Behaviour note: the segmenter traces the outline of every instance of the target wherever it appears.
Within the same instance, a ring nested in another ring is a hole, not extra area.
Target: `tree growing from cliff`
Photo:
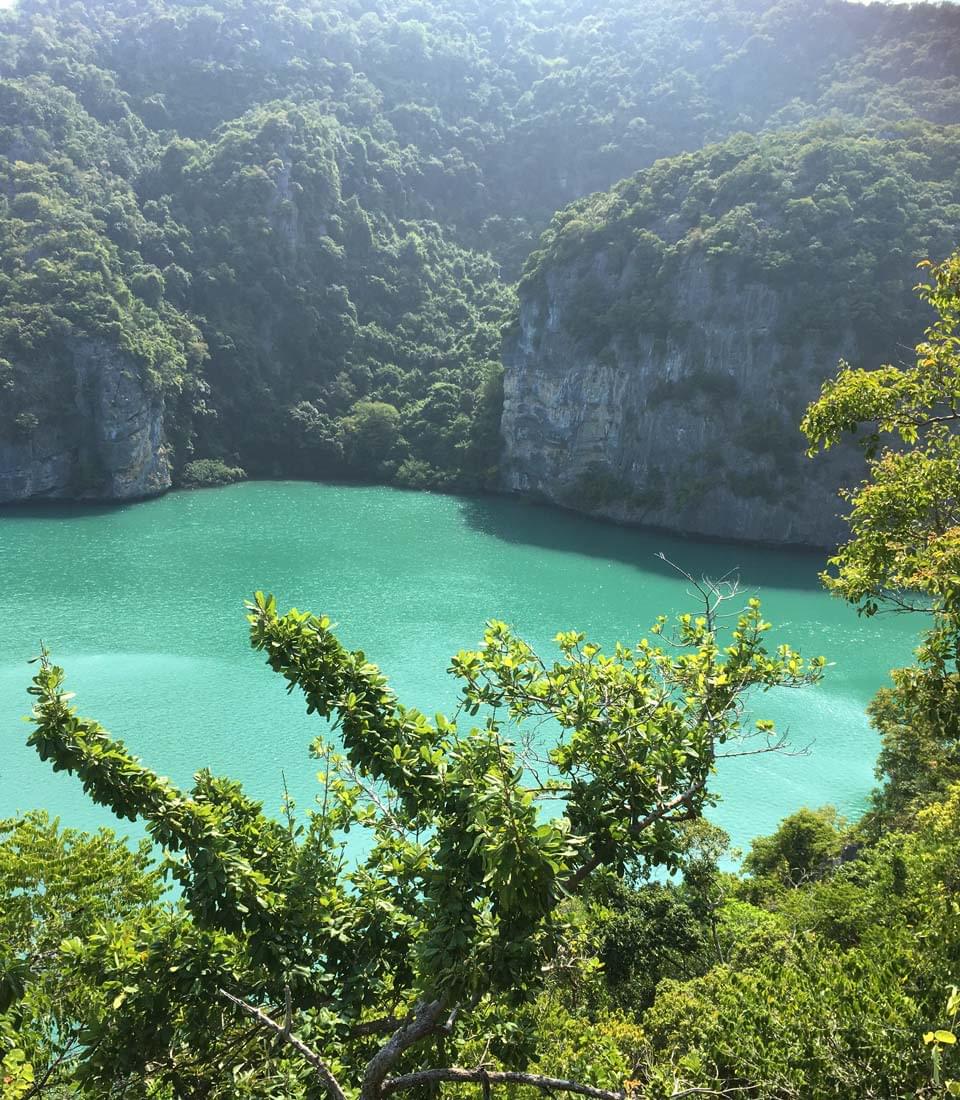
[[[536,996],[567,935],[567,903],[598,870],[619,875],[632,866],[676,867],[683,847],[681,831],[711,800],[708,784],[718,757],[777,749],[771,723],[746,732],[740,721],[745,694],[754,690],[808,684],[821,676],[822,659],[806,661],[786,645],[769,651],[759,603],[752,599],[722,631],[717,611],[736,589],[697,584],[702,613],[657,621],[647,639],[606,653],[575,631],[558,634],[559,658],[548,664],[502,622],[489,623],[481,648],[455,655],[450,669],[463,686],[458,715],[433,719],[399,704],[376,665],[339,644],[328,620],[293,610],[281,616],[273,598],[258,594],[249,607],[252,643],[315,714],[338,729],[341,749],[322,736],[311,747],[321,764],[318,804],[300,824],[290,806],[285,821],[272,820],[235,782],[200,772],[190,793],[149,771],[95,722],[78,716],[64,688],[64,675],[44,654],[31,690],[36,700],[31,742],[44,760],[79,777],[90,796],[122,818],[143,821],[181,892],[177,904],[146,907],[133,918],[102,921],[87,939],[67,939],[60,949],[64,970],[102,991],[83,1023],[80,1080],[90,1095],[252,1096],[354,1097],[375,1100],[443,1082],[476,1082],[485,1089],[511,1082],[609,1100],[624,1096],[620,1080],[613,1091],[518,1069],[492,1070],[487,1056],[460,1066],[457,1052],[478,1049],[505,1056],[518,1009]],[[347,859],[344,835],[361,832],[363,856]]]

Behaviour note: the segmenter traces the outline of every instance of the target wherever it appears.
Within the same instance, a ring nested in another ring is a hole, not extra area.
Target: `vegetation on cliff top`
[[[211,3],[25,0],[0,15],[0,227],[5,251],[0,306],[4,438],[19,440],[57,426],[76,387],[72,358],[86,338],[106,340],[125,364],[167,395],[166,426],[179,464],[209,456],[258,474],[357,475],[416,485],[482,485],[490,480],[498,449],[500,328],[513,311],[512,279],[554,209],[655,161],[740,132],[796,128],[828,114],[873,135],[854,150],[816,130],[810,142],[845,148],[841,159],[812,160],[790,215],[795,237],[822,245],[824,326],[837,321],[836,302],[867,324],[898,277],[896,263],[877,286],[872,270],[834,247],[846,235],[862,245],[861,226],[889,213],[898,234],[922,224],[920,238],[897,246],[907,255],[956,228],[952,132],[933,128],[960,121],[958,12],[951,8],[730,0],[556,5],[545,0],[497,0],[493,4],[302,2],[287,7],[257,0],[217,0]],[[783,167],[757,164],[757,144],[738,136],[728,148],[656,168],[650,231],[674,248],[665,218],[710,237],[707,248],[749,252],[766,277],[789,240],[771,239],[748,193],[728,203],[721,188],[756,184],[759,205],[779,203],[771,188],[795,169],[785,148]],[[719,208],[700,225],[676,207],[673,178],[689,203]],[[760,256],[747,244],[755,234],[766,239]],[[25,270],[38,254],[45,262],[39,274]],[[699,180],[689,195],[684,180],[694,168]],[[381,408],[370,439],[370,406]]]
[[[833,120],[796,132],[735,136],[721,144],[660,162],[603,193],[575,202],[556,215],[525,265],[522,293],[535,297],[549,277],[574,283],[562,320],[573,336],[596,348],[615,340],[628,344],[639,335],[664,336],[704,319],[673,294],[685,271],[704,266],[719,283],[760,284],[781,292],[784,307],[773,339],[788,347],[813,330],[834,341],[852,332],[867,362],[912,329],[919,336],[922,313],[902,291],[921,258],[948,255],[960,235],[960,126],[934,127],[916,121],[889,125],[882,137]]]

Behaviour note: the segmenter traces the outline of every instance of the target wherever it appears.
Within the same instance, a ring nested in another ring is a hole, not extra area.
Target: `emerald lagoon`
[[[769,755],[722,762],[715,785],[723,800],[709,815],[742,847],[801,805],[833,804],[850,817],[861,811],[872,784],[878,741],[863,712],[891,668],[909,661],[916,625],[906,617],[863,618],[818,587],[824,554],[681,539],[656,532],[623,529],[514,499],[461,497],[302,482],[256,482],[127,505],[18,508],[0,513],[0,570],[6,612],[0,637],[0,816],[43,806],[74,828],[117,823],[86,798],[78,781],[52,772],[26,745],[30,659],[44,642],[66,673],[81,714],[96,718],[155,769],[184,785],[199,767],[236,777],[271,810],[279,812],[284,782],[302,810],[318,790],[308,744],[323,728],[249,647],[242,601],[258,588],[274,592],[281,610],[293,605],[332,617],[345,644],[362,650],[385,671],[402,701],[431,713],[456,707],[456,683],[446,672],[451,654],[479,642],[487,618],[504,618],[549,657],[557,630],[576,628],[604,644],[635,643],[658,614],[696,608],[681,577],[655,555],[661,552],[693,574],[721,575],[737,568],[745,588],[759,596],[774,627],[771,637],[832,661],[822,685],[801,691],[777,691],[752,698],[750,719],[773,718],[802,756]]]

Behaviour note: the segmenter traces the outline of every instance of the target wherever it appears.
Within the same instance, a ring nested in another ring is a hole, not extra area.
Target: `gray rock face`
[[[696,535],[824,547],[834,545],[844,536],[838,487],[857,483],[864,475],[860,454],[842,447],[811,460],[805,457],[806,441],[797,427],[804,410],[842,358],[858,361],[855,336],[800,332],[788,342],[783,341],[784,292],[756,283],[741,284],[702,261],[687,262],[670,291],[670,324],[622,326],[596,341],[581,314],[579,334],[570,320],[584,278],[601,283],[606,300],[615,302],[621,282],[631,274],[610,275],[602,251],[586,270],[554,265],[539,283],[522,291],[519,324],[505,344],[503,477],[507,488],[622,522],[647,524]]]
[[[0,503],[42,499],[81,499],[126,500],[159,495],[171,486],[171,467],[163,430],[164,403],[161,395],[148,392],[135,365],[115,349],[101,343],[86,342],[74,348],[72,393],[64,405],[66,412],[50,422],[42,422],[28,437],[0,438]]]

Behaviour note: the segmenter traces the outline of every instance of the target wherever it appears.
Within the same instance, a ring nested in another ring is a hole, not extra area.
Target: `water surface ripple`
[[[817,586],[821,555],[687,540],[596,523],[573,515],[508,499],[470,499],[365,487],[266,481],[195,493],[174,493],[155,501],[122,506],[16,509],[0,514],[0,570],[6,610],[0,640],[0,814],[46,806],[71,826],[90,827],[113,820],[84,796],[78,781],[51,772],[25,745],[30,659],[42,638],[66,672],[81,713],[95,717],[157,770],[184,784],[200,766],[237,777],[274,812],[279,807],[283,775],[301,807],[314,798],[316,768],[306,749],[321,728],[248,645],[242,603],[258,587],[275,593],[282,608],[297,606],[330,615],[346,645],[362,648],[385,671],[403,701],[431,713],[454,706],[456,685],[446,673],[451,653],[479,642],[485,619],[504,618],[546,654],[558,629],[579,628],[601,643],[635,643],[656,615],[691,608],[683,581],[654,556],[661,551],[693,573],[718,575],[738,566],[745,585],[757,590],[775,627],[774,638],[835,662],[822,686],[802,692],[772,692],[752,703],[753,717],[772,717],[810,754],[795,758],[769,756],[724,763],[715,785],[724,798],[712,815],[741,846],[802,804],[832,803],[850,815],[859,811],[870,788],[878,740],[865,721],[864,706],[892,668],[909,660],[914,624],[902,618],[863,619]]]

